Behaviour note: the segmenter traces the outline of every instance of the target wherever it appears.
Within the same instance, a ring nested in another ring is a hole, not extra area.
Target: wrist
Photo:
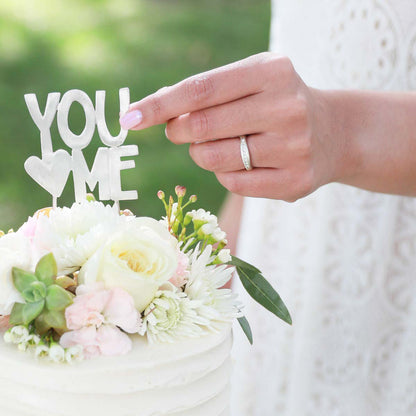
[[[322,143],[323,152],[326,154],[329,161],[326,183],[335,182],[348,183],[354,180],[352,178],[359,176],[363,166],[363,151],[361,137],[365,128],[365,124],[360,116],[360,110],[356,105],[355,100],[351,100],[347,91],[339,90],[320,90],[314,89],[313,92],[317,105],[318,111],[317,115],[318,135],[318,140]]]

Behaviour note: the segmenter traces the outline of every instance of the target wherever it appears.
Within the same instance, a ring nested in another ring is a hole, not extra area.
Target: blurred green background
[[[23,97],[24,93],[35,92],[43,112],[48,92],[58,91],[62,94],[73,88],[84,90],[94,100],[96,90],[107,90],[106,108],[107,122],[112,133],[118,133],[118,89],[126,86],[130,87],[131,100],[135,101],[163,86],[175,83],[189,76],[245,57],[267,49],[270,17],[270,0],[32,0],[0,0],[0,7],[0,208],[0,229],[15,228],[38,208],[51,205],[51,197],[26,174],[23,167],[24,161],[31,155],[40,156],[40,133],[28,113]],[[171,193],[176,184],[186,185],[190,193],[199,194],[199,205],[217,213],[226,192],[218,183],[214,175],[197,167],[188,156],[188,145],[175,146],[164,137],[164,125],[138,132],[130,132],[124,144],[139,144],[140,156],[136,158],[136,169],[122,172],[122,186],[123,190],[138,189],[139,201],[121,202],[122,208],[129,208],[139,215],[160,216],[163,208],[155,195],[159,188]],[[70,127],[76,133],[80,133],[84,126],[85,118],[79,104],[73,104],[70,114]],[[84,153],[90,167],[100,143],[97,133]],[[74,199],[71,176],[58,205],[70,205]],[[58,135],[55,118],[52,128],[53,150],[66,147]]]

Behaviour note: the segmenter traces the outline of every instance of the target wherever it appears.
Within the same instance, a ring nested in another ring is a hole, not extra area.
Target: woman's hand
[[[384,192],[416,194],[415,181],[410,179],[415,172],[416,160],[409,160],[409,151],[414,151],[416,140],[411,131],[415,131],[415,95],[401,93],[379,93],[317,90],[307,87],[295,71],[289,59],[272,53],[261,53],[238,62],[191,77],[172,86],[166,87],[130,106],[129,112],[119,120],[124,128],[139,130],[156,124],[167,123],[166,132],[168,139],[177,144],[190,143],[190,155],[199,166],[215,173],[220,183],[233,193],[248,196],[273,198],[294,201],[310,193],[322,185],[333,181],[337,181]],[[246,134],[253,170],[245,171],[240,154],[240,138]],[[391,149],[392,133],[402,140],[399,147],[402,153],[393,160],[383,153]],[[396,182],[402,178],[408,182]]]

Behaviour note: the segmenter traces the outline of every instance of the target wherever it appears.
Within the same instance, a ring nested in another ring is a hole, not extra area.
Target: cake
[[[229,326],[225,325],[221,332],[208,334],[198,339],[191,339],[179,341],[172,344],[163,344],[150,345],[140,336],[134,337],[132,351],[124,356],[114,357],[102,357],[92,360],[85,360],[74,365],[61,365],[41,360],[35,361],[30,354],[22,353],[11,345],[0,342],[0,415],[11,416],[92,416],[98,414],[102,416],[160,416],[229,416],[229,399],[228,394],[229,387],[231,334]]]
[[[3,262],[0,272],[0,310],[8,327],[0,344],[0,414],[15,416],[64,416],[68,415],[91,416],[99,409],[100,415],[150,416],[175,415],[226,416],[229,411],[230,352],[232,343],[231,325],[234,318],[242,316],[237,296],[223,287],[235,269],[225,264],[230,258],[225,246],[225,234],[219,229],[216,217],[202,209],[185,212],[184,198],[186,190],[182,187],[176,187],[177,203],[171,197],[167,203],[167,216],[158,221],[151,218],[134,216],[131,212],[95,201],[92,197],[69,208],[43,209],[33,215],[15,232],[10,232],[0,237],[0,252]],[[191,238],[182,230],[186,222]],[[190,196],[188,205],[196,202],[196,196]],[[164,201],[163,192],[158,197]]]
[[[201,208],[190,210],[198,199],[194,194],[186,200],[186,190],[182,185],[175,188],[175,196],[168,197],[160,190],[157,195],[164,205],[166,215],[158,220],[148,217],[137,217],[129,210],[120,210],[119,201],[137,198],[137,191],[122,191],[120,171],[134,167],[134,161],[120,158],[139,154],[136,145],[123,146],[127,133],[122,129],[116,138],[111,135],[105,123],[104,91],[97,91],[95,106],[87,95],[79,90],[70,90],[61,98],[59,93],[49,93],[44,112],[40,110],[35,93],[24,96],[29,112],[40,131],[42,158],[31,156],[25,161],[25,169],[34,180],[52,195],[52,206],[38,211],[15,232],[0,233],[0,326],[5,331],[0,346],[0,415],[11,416],[107,416],[227,416],[229,412],[230,351],[232,342],[231,324],[236,318],[251,343],[251,331],[237,296],[226,285],[236,271],[250,295],[277,316],[290,323],[290,316],[279,296],[256,268],[230,255],[225,234],[220,228],[216,216]],[[85,112],[86,126],[79,136],[69,130],[68,113],[73,102],[80,103]],[[99,148],[90,172],[82,151],[91,141],[96,124],[103,147]],[[70,207],[58,207],[57,202],[72,170],[76,202]],[[72,152],[61,149],[53,151],[50,128],[56,112],[60,136]],[[129,89],[120,89],[120,113],[127,111],[129,103]],[[98,183],[100,198],[114,203],[106,205],[85,192],[87,184],[92,191]]]

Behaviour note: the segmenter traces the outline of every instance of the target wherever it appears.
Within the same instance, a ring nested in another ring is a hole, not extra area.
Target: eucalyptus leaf
[[[38,281],[37,277],[32,273],[23,270],[15,267],[13,267],[12,270],[12,277],[14,285],[19,292],[22,293],[27,289],[31,287],[29,286],[34,282]]]
[[[231,261],[228,264],[236,266],[236,270],[243,285],[251,297],[268,310],[287,323],[292,325],[292,320],[289,312],[279,295],[270,284],[263,276],[260,271],[253,266],[233,256]]]
[[[73,295],[59,285],[55,284],[48,287],[47,289],[46,302],[46,306],[48,310],[53,311],[59,311],[63,310],[73,302]]]
[[[13,306],[12,310],[10,315],[9,322],[11,326],[20,325],[23,323],[23,308],[26,304],[19,303],[15,303]]]
[[[57,266],[55,258],[53,253],[48,253],[40,259],[36,267],[35,273],[39,280],[43,282],[47,286],[53,284],[55,279],[57,275]]]
[[[254,266],[238,258],[239,257],[232,256],[232,260],[229,262],[227,264],[242,268],[261,274],[261,271]]]
[[[253,338],[251,328],[249,323],[245,316],[238,318],[238,321],[243,331],[251,345],[253,344]]]
[[[31,283],[29,287],[22,292],[22,295],[25,301],[30,303],[35,302],[37,302],[44,299],[46,295],[46,288],[45,284],[39,281],[36,281]]]
[[[35,319],[42,311],[44,307],[45,302],[46,301],[42,300],[41,301],[30,303],[26,303],[23,307],[22,311],[23,325],[27,325]]]

